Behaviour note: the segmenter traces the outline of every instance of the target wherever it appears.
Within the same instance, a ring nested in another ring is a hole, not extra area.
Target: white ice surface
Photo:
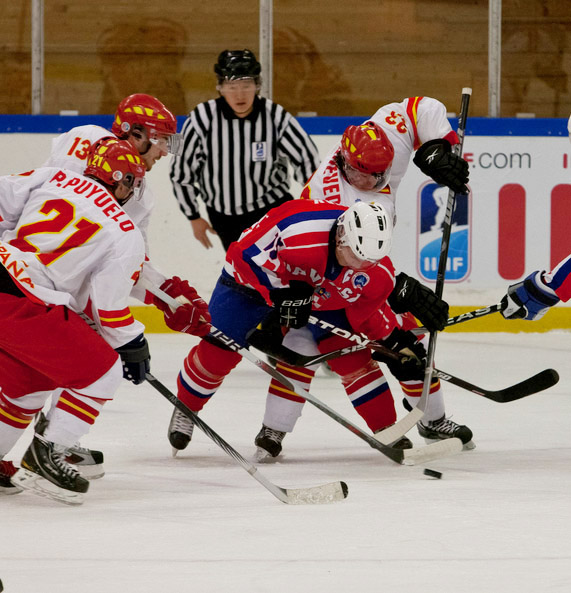
[[[444,473],[441,480],[426,478],[421,467],[398,466],[308,404],[294,432],[286,437],[282,462],[260,466],[260,471],[279,486],[304,487],[342,479],[350,486],[347,500],[326,506],[287,506],[276,499],[198,429],[187,451],[172,459],[166,433],[172,405],[148,384],[137,387],[125,383],[82,443],[105,451],[107,476],[92,483],[83,507],[70,507],[25,493],[0,499],[0,574],[6,593],[314,593],[392,592],[399,593],[538,593],[571,591],[571,371],[569,367],[570,334],[441,334],[437,349],[437,367],[487,388],[499,389],[551,366],[562,375],[559,384],[547,391],[510,404],[499,404],[446,384],[447,413],[473,428],[477,449],[428,465]],[[267,382],[264,372],[243,360],[200,416],[249,460],[254,453],[253,438],[261,426]],[[172,334],[150,336],[153,373],[173,390],[179,366],[194,339]],[[335,378],[317,375],[312,392],[365,429]],[[31,436],[27,433],[8,457],[18,461]],[[421,442],[415,429],[409,434],[419,446]],[[394,388],[400,414],[400,391]]]

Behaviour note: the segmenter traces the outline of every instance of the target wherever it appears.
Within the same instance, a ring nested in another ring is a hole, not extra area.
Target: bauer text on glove
[[[297,329],[303,327],[308,323],[311,313],[314,287],[302,281],[291,281],[289,287],[270,291],[270,297],[274,305],[279,310],[279,322],[281,326]]]

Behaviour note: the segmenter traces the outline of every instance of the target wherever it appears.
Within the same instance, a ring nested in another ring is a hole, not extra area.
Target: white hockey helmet
[[[343,246],[349,246],[354,255],[360,259],[375,262],[380,260],[389,254],[392,246],[393,224],[391,218],[383,206],[374,202],[369,203],[360,201],[348,208],[338,219],[338,245]]]

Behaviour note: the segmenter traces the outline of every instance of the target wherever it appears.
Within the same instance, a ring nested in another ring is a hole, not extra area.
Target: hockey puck
[[[424,475],[437,479],[441,479],[442,477],[442,473],[435,470],[430,470],[432,469],[425,468],[423,471]]]

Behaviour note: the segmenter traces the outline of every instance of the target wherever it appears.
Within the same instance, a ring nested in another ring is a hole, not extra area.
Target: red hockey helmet
[[[349,126],[343,134],[341,142],[341,155],[345,166],[344,171],[349,182],[352,182],[351,177],[352,169],[357,173],[374,176],[378,180],[371,189],[379,190],[389,182],[390,172],[394,156],[394,148],[386,134],[378,124],[369,121],[358,126]]]
[[[161,101],[147,94],[133,94],[122,100],[117,109],[111,131],[120,138],[125,138],[137,126],[143,129],[152,143],[156,143],[158,136],[167,136],[171,141],[178,137],[176,133],[177,127],[176,118]],[[168,152],[176,153],[175,147],[169,145]]]
[[[92,145],[88,158],[87,167],[83,173],[99,180],[108,186],[115,188],[121,184],[132,190],[127,197],[120,202],[123,203],[129,199],[133,193],[140,193],[143,188],[144,177],[146,169],[140,156],[128,142],[114,138],[104,138]]]

